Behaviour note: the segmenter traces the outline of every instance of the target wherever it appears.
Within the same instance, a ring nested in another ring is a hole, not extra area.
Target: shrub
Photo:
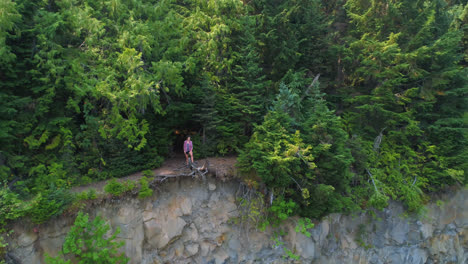
[[[145,177],[152,177],[154,176],[154,172],[153,171],[148,169],[149,170],[145,170],[142,172]]]
[[[84,185],[92,183],[93,179],[85,175],[85,176],[80,177],[79,182],[80,185]]]
[[[144,198],[152,196],[153,192],[153,190],[149,188],[148,180],[145,176],[141,178],[140,179],[139,181],[140,185],[140,189],[138,197],[140,198]]]
[[[88,199],[87,197],[87,193],[88,192],[84,191],[79,193],[76,195],[76,200],[80,201],[84,201]]]
[[[281,197],[273,201],[272,205],[269,209],[271,213],[271,219],[273,224],[279,224],[285,220],[292,215],[297,206],[296,203],[291,200],[286,201]]]
[[[287,202],[283,197],[279,197],[275,200],[274,200],[270,208],[268,208],[268,216],[266,220],[262,223],[260,223],[260,230],[264,231],[268,226],[277,227],[285,220],[292,216],[294,212],[297,208],[297,204],[290,199]]]
[[[116,179],[113,179],[108,182],[108,183],[104,188],[105,192],[106,192],[115,196],[119,196],[126,192],[131,190],[134,189],[135,185],[135,183],[129,180],[123,183],[118,182]]]
[[[72,194],[68,190],[64,189],[59,189],[55,187],[51,187],[51,188],[38,195],[33,203],[33,206],[29,213],[33,222],[39,224],[44,222],[55,216],[59,215],[72,203],[74,199]]]
[[[65,188],[71,186],[70,178],[63,164],[54,162],[52,164],[47,166],[43,164],[40,164],[30,169],[29,174],[30,178],[34,180],[34,190],[39,192],[46,189],[51,185],[53,185],[61,188]]]
[[[97,194],[95,189],[93,188],[92,188],[87,191],[83,191],[83,192],[77,194],[73,202],[68,208],[65,213],[71,213],[79,211],[85,208],[86,206],[86,201],[93,200],[97,198]]]
[[[389,197],[384,195],[379,192],[375,192],[370,198],[369,201],[369,205],[379,210],[382,210],[389,205],[388,204]]]
[[[18,198],[17,194],[11,191],[6,186],[0,187],[0,232],[2,232],[3,227],[10,221],[21,217],[26,214],[29,209],[29,204],[22,201]]]
[[[97,199],[97,193],[95,189],[93,188],[92,188],[88,190],[87,194],[87,198],[88,200],[92,200]]]
[[[310,229],[314,227],[314,225],[311,220],[312,219],[306,218],[300,218],[297,223],[295,230],[298,233],[300,233],[310,238],[312,233],[308,232],[308,229]]]
[[[108,264],[127,263],[129,259],[125,257],[124,253],[119,253],[118,249],[124,245],[124,241],[115,242],[116,236],[120,233],[120,229],[117,228],[116,232],[109,237],[107,234],[110,228],[100,216],[96,217],[93,221],[89,221],[89,215],[79,212],[71,229],[67,235],[63,246],[62,253],[64,254],[71,254],[78,263],[88,264],[95,263]],[[70,260],[66,261],[60,257],[52,258],[47,256],[46,262],[50,264],[57,264],[70,263]]]
[[[76,199],[82,201],[89,200],[93,200],[97,198],[97,194],[95,189],[93,188],[92,188],[87,191],[84,191],[78,194],[77,195]]]

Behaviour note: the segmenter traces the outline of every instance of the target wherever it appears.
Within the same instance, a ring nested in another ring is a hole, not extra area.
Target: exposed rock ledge
[[[89,211],[92,216],[98,214],[107,219],[112,228],[120,227],[121,231],[119,238],[125,240],[125,253],[131,259],[130,263],[292,263],[296,262],[283,258],[285,254],[282,246],[275,246],[271,231],[263,232],[252,230],[248,233],[228,221],[237,215],[235,200],[235,194],[239,185],[233,181],[223,183],[210,179],[205,183],[188,179],[180,179],[165,183],[154,196],[145,200],[128,199],[102,205]],[[466,188],[446,196],[443,203],[428,205],[426,213],[419,217],[405,217],[402,207],[395,203],[375,217],[364,214],[349,216],[338,214],[331,215],[315,225],[309,238],[294,231],[296,219],[292,219],[282,227],[289,233],[283,237],[284,246],[301,256],[300,263],[468,263],[468,192]],[[13,227],[15,231],[10,242],[13,250],[8,254],[26,264],[43,263],[45,253],[54,256],[59,252],[65,236],[73,222],[73,218],[64,217],[50,222],[40,228],[38,233],[33,232],[33,228],[18,224]]]

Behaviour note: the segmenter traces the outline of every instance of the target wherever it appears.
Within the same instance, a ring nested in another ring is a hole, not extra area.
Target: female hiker
[[[193,145],[190,137],[189,135],[185,141],[184,142],[184,146],[183,146],[185,157],[186,155],[186,163],[188,166],[188,155],[189,153],[191,157],[191,161],[193,164],[193,154],[192,149],[193,151]]]

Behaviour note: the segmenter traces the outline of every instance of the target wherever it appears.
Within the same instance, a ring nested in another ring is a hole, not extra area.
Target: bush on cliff
[[[75,260],[74,263],[85,264],[97,263],[106,264],[119,264],[128,262],[128,258],[125,257],[124,253],[121,253],[117,250],[124,245],[124,241],[116,242],[115,240],[120,231],[119,227],[109,238],[108,233],[110,227],[101,217],[97,216],[91,222],[89,219],[89,215],[80,212],[76,218],[74,224],[66,237],[63,247],[62,253]],[[58,264],[71,263],[71,260],[65,260],[60,256],[53,258],[47,256],[47,263],[52,264]]]

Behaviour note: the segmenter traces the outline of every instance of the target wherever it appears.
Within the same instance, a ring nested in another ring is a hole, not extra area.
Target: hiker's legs
[[[186,163],[188,166],[188,157],[187,153],[184,152],[186,159]]]
[[[193,154],[191,150],[190,152],[191,160],[192,164],[194,162],[193,159]]]

